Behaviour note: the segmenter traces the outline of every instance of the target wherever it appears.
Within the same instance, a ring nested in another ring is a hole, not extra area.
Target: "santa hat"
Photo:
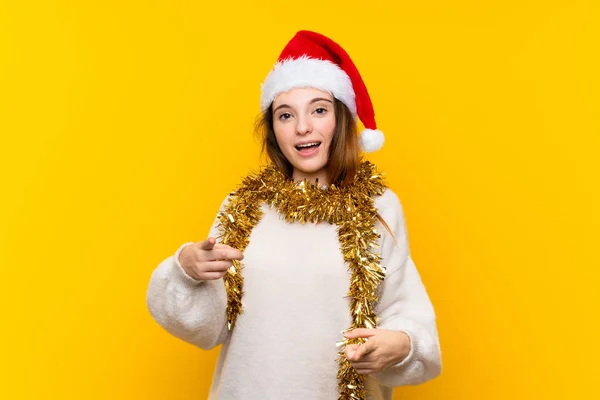
[[[262,86],[260,104],[261,112],[267,110],[277,95],[292,89],[300,87],[309,87],[323,90],[330,93],[348,107],[354,116],[358,115],[365,128],[360,135],[360,145],[367,152],[373,152],[378,150],[382,147],[384,140],[384,134],[377,129],[372,103],[366,87],[356,67],[350,57],[342,47],[330,39],[318,33],[309,31],[299,31],[288,43],[281,53],[277,62],[266,78]]]

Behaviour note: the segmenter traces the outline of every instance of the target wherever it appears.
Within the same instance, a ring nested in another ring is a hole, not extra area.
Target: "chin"
[[[293,167],[297,170],[305,174],[314,174],[321,171],[326,168],[326,163],[319,161],[304,161],[292,163]]]

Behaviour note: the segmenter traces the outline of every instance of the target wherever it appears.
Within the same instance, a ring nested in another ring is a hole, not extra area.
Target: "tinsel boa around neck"
[[[379,234],[374,226],[379,217],[374,204],[374,197],[381,195],[386,189],[383,179],[371,162],[363,161],[352,183],[342,187],[330,186],[323,189],[307,181],[295,182],[271,165],[244,178],[240,186],[232,193],[225,208],[218,216],[221,242],[242,251],[246,249],[252,229],[262,218],[261,204],[265,204],[276,210],[289,223],[326,222],[336,225],[341,251],[351,273],[348,297],[350,301],[350,312],[352,323],[348,330],[359,328],[376,328],[378,320],[375,310],[378,299],[378,289],[385,276],[385,269],[381,266],[379,254],[375,251]],[[363,376],[356,373],[350,362],[345,358],[344,348],[346,344],[362,343],[364,339],[342,339],[339,344],[338,370],[339,400],[366,400],[366,393]],[[228,328],[233,330],[238,315],[243,312],[242,300],[243,292],[243,267],[240,261],[234,260],[233,265],[223,277],[228,299],[227,308]]]

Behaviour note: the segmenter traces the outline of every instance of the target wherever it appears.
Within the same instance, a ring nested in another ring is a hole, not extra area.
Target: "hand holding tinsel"
[[[358,328],[343,334],[349,343],[345,347],[345,354],[347,359],[358,374],[364,375],[376,373],[390,366],[398,363],[408,356],[410,349],[410,339],[408,335],[401,331],[396,331],[380,329],[366,329]]]

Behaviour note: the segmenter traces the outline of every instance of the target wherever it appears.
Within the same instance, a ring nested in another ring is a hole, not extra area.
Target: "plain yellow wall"
[[[0,247],[2,323],[0,399],[205,399],[218,351],[203,352],[166,334],[146,311],[145,292],[151,271],[184,241],[204,239],[219,203],[245,173],[259,164],[258,145],[251,131],[258,111],[260,84],[286,42],[299,29],[315,29],[335,39],[349,51],[366,81],[375,105],[379,127],[388,135],[384,149],[370,157],[386,174],[404,204],[413,255],[436,308],[443,351],[444,375],[422,386],[397,389],[397,399],[599,399],[597,386],[600,201],[600,78],[600,9],[598,1],[553,1],[307,2],[95,1],[4,1],[0,3],[0,166],[1,170]]]

